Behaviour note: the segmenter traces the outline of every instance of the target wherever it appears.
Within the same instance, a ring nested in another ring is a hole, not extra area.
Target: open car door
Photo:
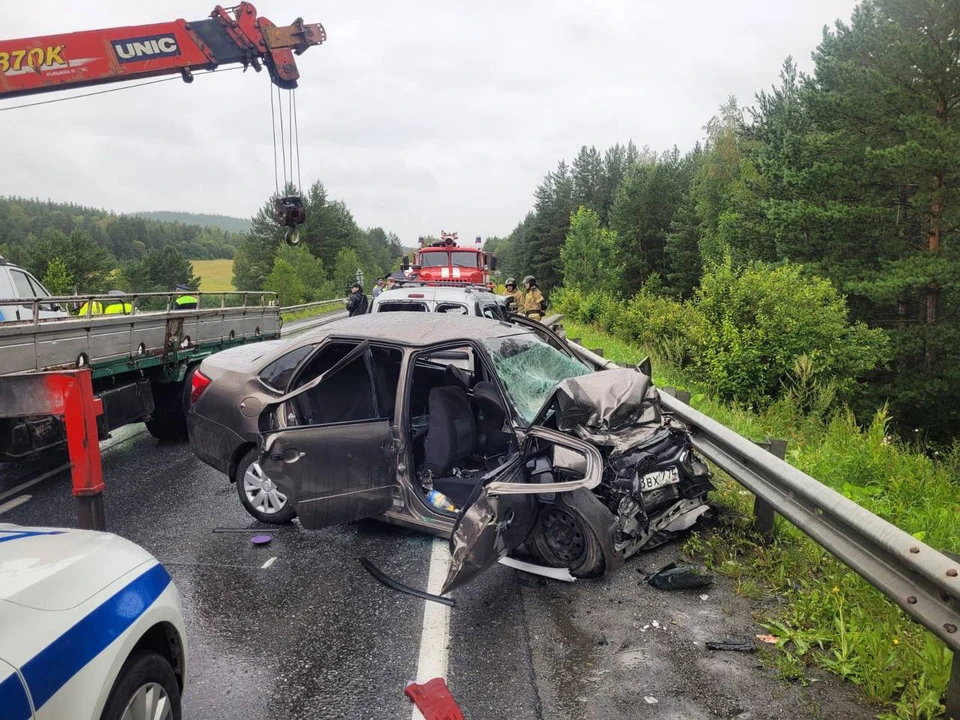
[[[521,453],[482,479],[461,511],[455,524],[451,538],[451,565],[441,595],[468,582],[522,544],[532,528],[539,508],[536,495],[546,495],[596,487],[601,482],[603,463],[601,455],[595,447],[571,436],[541,427],[532,427],[528,433]],[[573,478],[547,483],[532,480],[527,466],[538,456],[548,456],[554,476]]]
[[[390,420],[379,405],[369,345],[365,340],[327,370],[303,385],[287,393],[265,409],[264,413],[281,414],[289,426],[261,433],[259,463],[266,476],[275,482],[293,504],[304,528],[313,530],[382,514],[391,506],[393,486],[396,482],[396,444]]]

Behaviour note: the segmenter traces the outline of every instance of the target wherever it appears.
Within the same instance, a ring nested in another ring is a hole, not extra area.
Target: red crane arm
[[[229,11],[218,5],[208,19],[188,23],[181,19],[165,23],[96,30],[13,40],[0,40],[0,98],[180,73],[190,83],[194,70],[212,70],[224,64],[242,64],[259,70],[266,65],[273,82],[282,88],[296,88],[299,75],[293,56],[327,39],[321,24],[305,25],[300,18],[287,27],[278,27],[264,17],[258,17],[253,4],[242,2]]]

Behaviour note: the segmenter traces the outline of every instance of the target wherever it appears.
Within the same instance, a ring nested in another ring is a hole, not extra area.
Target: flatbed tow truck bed
[[[160,439],[186,439],[185,413],[187,406],[190,372],[208,355],[241,344],[279,338],[281,329],[280,310],[274,293],[189,293],[199,301],[196,308],[178,309],[174,300],[183,293],[156,293],[0,300],[0,305],[17,305],[24,320],[0,322],[0,375],[90,367],[96,396],[103,402],[104,410],[100,420],[101,439],[116,427],[145,420],[151,433]],[[63,443],[64,436],[59,419],[38,415],[0,420],[0,459],[18,459]],[[39,319],[41,307],[94,304],[127,303],[129,313],[79,316]]]

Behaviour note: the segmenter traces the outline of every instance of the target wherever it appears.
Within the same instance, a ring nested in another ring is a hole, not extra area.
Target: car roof
[[[299,342],[305,344],[330,336],[376,340],[399,343],[407,346],[418,347],[459,340],[479,340],[532,333],[530,329],[505,322],[473,316],[461,316],[438,313],[373,313],[346,318],[332,322],[315,331],[306,333],[298,338]]]

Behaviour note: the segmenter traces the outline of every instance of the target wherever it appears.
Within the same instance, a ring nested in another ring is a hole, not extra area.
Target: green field
[[[216,260],[192,260],[193,273],[201,278],[200,291],[228,291],[234,289],[232,282],[233,259],[218,259]]]

